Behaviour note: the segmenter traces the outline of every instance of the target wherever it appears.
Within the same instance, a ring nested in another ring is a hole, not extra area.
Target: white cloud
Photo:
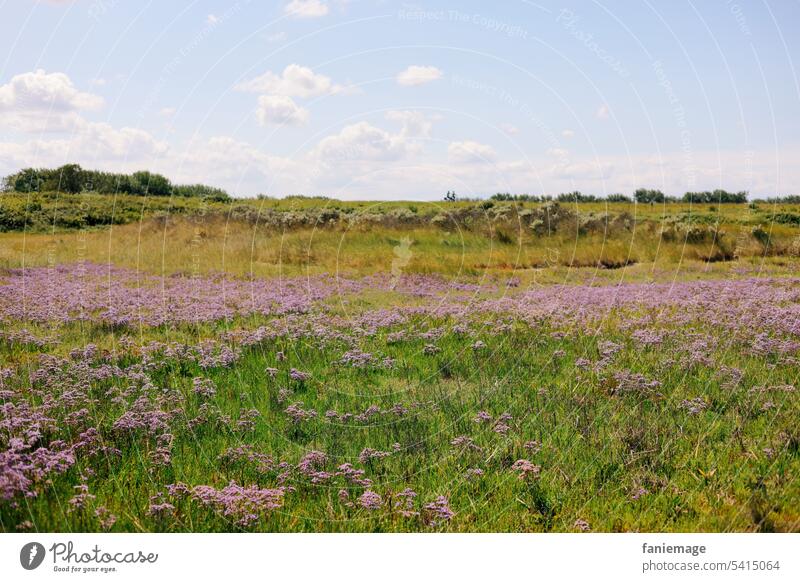
[[[407,141],[403,135],[390,133],[363,121],[358,123],[344,127],[339,134],[329,136],[321,140],[312,153],[315,157],[324,162],[387,161],[402,159],[418,149]]]
[[[163,117],[169,117],[173,116],[176,112],[176,108],[172,107],[164,107],[159,110],[159,114]]]
[[[345,89],[341,86],[333,84],[329,77],[314,73],[310,68],[301,66],[297,64],[289,64],[280,75],[268,71],[260,76],[238,84],[235,89],[242,91],[306,98],[327,94],[339,93]]]
[[[99,109],[103,104],[103,99],[96,95],[77,90],[68,76],[63,73],[48,73],[40,69],[35,71],[16,75],[7,84],[0,86],[0,124],[15,130],[35,132],[48,131],[65,131],[74,128],[81,120],[78,111]]]
[[[551,168],[548,173],[554,178],[575,181],[581,180],[586,181],[594,181],[601,184],[610,179],[613,174],[615,168],[613,164],[607,161],[595,160],[590,160],[571,163],[563,160],[559,163]]]
[[[467,140],[468,141],[451,142],[448,147],[448,157],[451,162],[458,163],[483,163],[495,161],[497,157],[495,151],[490,146],[473,141]]]
[[[601,120],[605,120],[609,118],[609,108],[607,104],[603,104],[598,107],[595,114],[596,118]]]
[[[299,18],[314,18],[327,15],[329,11],[328,5],[323,0],[291,0],[284,8],[284,12],[289,15]]]
[[[550,148],[547,150],[547,154],[553,156],[561,158],[565,158],[569,153],[569,151],[563,148]]]
[[[509,135],[515,135],[519,133],[519,128],[511,124],[507,123],[504,123],[500,125],[500,129],[502,130]]]
[[[561,135],[565,138],[570,138],[574,137],[574,131],[569,129],[566,129],[562,130]]]
[[[96,109],[103,105],[102,98],[93,94],[81,92],[76,89],[68,76],[63,73],[48,73],[40,69],[33,72],[25,73],[14,76],[8,84],[0,86],[0,107],[6,110],[17,108],[34,109],[79,110]]]
[[[160,158],[166,154],[169,149],[166,143],[157,140],[149,133],[140,129],[125,127],[117,129],[106,123],[92,123],[81,121],[79,126],[69,138],[31,140],[20,143],[0,143],[0,160],[15,169],[31,166],[54,166],[75,162],[85,166],[105,169],[117,166],[121,163],[142,160],[148,161]]]
[[[423,66],[413,65],[397,74],[396,79],[397,83],[403,86],[417,86],[440,79],[443,74],[441,70],[434,66]]]
[[[401,135],[405,137],[428,137],[432,128],[433,122],[440,118],[437,116],[427,116],[420,111],[406,110],[392,110],[385,114],[386,120],[402,123]]]
[[[282,176],[288,177],[301,175],[302,171],[295,162],[288,159],[270,155],[245,142],[240,141],[228,136],[216,136],[205,140],[194,140],[186,144],[182,152],[174,152],[164,163],[170,167],[159,168],[177,182],[200,182],[212,184],[220,184],[234,191],[240,190],[243,183],[252,191],[264,191],[271,183],[270,181]]]
[[[168,151],[168,145],[155,139],[152,135],[145,131],[137,128],[124,127],[117,129],[106,123],[89,123],[72,141],[71,148],[78,151],[83,155],[87,155],[93,158],[114,158],[118,159],[127,158],[139,159],[163,154]]]
[[[261,95],[258,99],[256,111],[256,116],[262,126],[271,124],[302,125],[308,122],[309,116],[309,111],[297,105],[291,97],[280,95]]]
[[[206,18],[206,24],[211,25],[215,25],[219,23],[219,19],[216,15],[212,14],[208,14]]]

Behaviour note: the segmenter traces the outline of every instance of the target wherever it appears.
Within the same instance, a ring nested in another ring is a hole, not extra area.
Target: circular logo
[[[43,545],[37,542],[30,542],[23,546],[20,552],[20,562],[23,568],[27,570],[33,570],[40,566],[44,559],[45,555],[45,549]]]

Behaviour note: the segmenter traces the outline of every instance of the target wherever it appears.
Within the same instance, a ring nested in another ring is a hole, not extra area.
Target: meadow
[[[674,531],[800,532],[800,421],[797,390],[800,349],[800,207],[786,204],[690,204],[459,202],[352,202],[300,198],[221,202],[186,199],[93,195],[0,194],[0,249],[0,528],[4,531],[571,532]]]

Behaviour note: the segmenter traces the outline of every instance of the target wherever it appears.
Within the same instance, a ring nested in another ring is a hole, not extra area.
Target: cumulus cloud
[[[556,157],[563,158],[567,157],[569,153],[567,149],[554,147],[547,150],[547,154]]]
[[[321,17],[327,15],[329,11],[327,3],[321,0],[291,0],[284,8],[285,13],[297,18],[312,18]]]
[[[56,166],[66,163],[76,162],[91,167],[113,167],[122,162],[129,162],[159,158],[166,154],[169,149],[166,143],[158,140],[144,130],[127,127],[117,129],[106,123],[91,123],[83,121],[68,138],[30,140],[22,143],[0,143],[0,158],[12,169],[30,166]]]
[[[338,134],[323,138],[314,150],[313,155],[320,160],[326,162],[381,161],[389,161],[402,159],[417,149],[403,135],[391,133],[364,121],[344,127]]]
[[[423,66],[413,65],[397,74],[396,79],[397,83],[403,86],[416,86],[431,82],[440,79],[443,74],[441,70],[434,66]]]
[[[448,147],[448,157],[451,162],[458,163],[481,163],[492,162],[497,159],[496,152],[490,146],[473,141],[467,140],[468,141],[451,142]]]
[[[103,103],[102,98],[92,94],[78,91],[65,73],[46,73],[43,69],[38,70],[13,76],[8,84],[0,86],[0,107],[6,110],[16,108],[26,108],[66,110],[82,110],[99,108]]]
[[[341,93],[345,88],[332,82],[330,78],[324,75],[314,73],[310,68],[294,64],[289,64],[280,75],[270,71],[235,86],[237,90],[249,92],[305,98],[328,94]]]
[[[518,128],[512,124],[506,123],[504,123],[500,125],[500,127],[503,131],[509,135],[515,135],[519,133],[519,128]]]
[[[47,131],[63,131],[72,129],[81,120],[79,112],[98,109],[103,105],[103,99],[97,95],[79,91],[65,73],[48,73],[40,69],[35,71],[16,75],[6,84],[0,87],[0,123],[15,130],[36,132]]]
[[[419,111],[409,110],[393,110],[384,114],[387,120],[402,124],[401,135],[405,137],[429,137],[433,124],[438,118],[438,116],[428,116]]]
[[[236,193],[243,186],[252,192],[266,189],[282,176],[297,176],[303,173],[297,163],[289,159],[271,155],[247,143],[228,136],[215,136],[208,139],[194,140],[186,144],[181,152],[174,151],[164,162],[171,167],[162,169],[178,182],[201,182],[221,185]]]
[[[614,165],[610,162],[598,160],[581,161],[573,163],[563,160],[551,168],[549,172],[552,177],[574,181],[582,181],[589,180],[601,183],[611,178],[614,171]]]
[[[256,116],[262,126],[273,124],[286,125],[302,125],[308,122],[309,116],[309,112],[305,109],[297,105],[291,97],[279,95],[263,95],[258,98],[258,104],[256,110]]]

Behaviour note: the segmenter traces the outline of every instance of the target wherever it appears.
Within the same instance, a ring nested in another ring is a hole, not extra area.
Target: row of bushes
[[[555,197],[547,195],[538,196],[534,195],[524,194],[497,193],[491,196],[489,200],[498,201],[542,202],[549,202],[553,201],[562,202],[602,202],[606,201],[611,202],[633,202],[632,198],[619,193],[611,194],[606,197],[601,197],[591,194],[584,194],[578,191],[559,194]]]
[[[584,203],[591,202],[623,202],[630,203],[634,201],[642,203],[688,202],[697,203],[746,203],[748,192],[744,191],[734,193],[719,189],[713,191],[697,192],[687,192],[680,198],[665,195],[661,190],[639,188],[635,191],[632,197],[619,193],[615,193],[602,197],[591,194],[585,194],[578,191],[558,194],[556,197],[545,195],[540,196],[525,194],[497,193],[491,196],[491,200],[502,201],[547,202],[551,201]],[[788,197],[800,199],[800,197]]]
[[[130,174],[114,173],[83,169],[79,164],[68,164],[55,169],[39,168],[25,168],[14,174],[4,177],[2,185],[3,191],[24,193],[41,192],[56,192],[71,193],[92,192],[104,194],[125,194],[141,196],[164,196],[199,197],[214,201],[227,201],[231,199],[227,192],[221,189],[201,184],[180,185],[174,184],[163,175],[146,171],[141,171]]]
[[[134,222],[155,214],[197,216],[206,221],[215,215],[231,220],[256,224],[265,229],[285,229],[345,226],[359,228],[426,228],[480,230],[496,225],[521,226],[537,235],[544,235],[555,232],[573,233],[600,232],[631,227],[635,219],[622,207],[606,212],[592,212],[592,207],[584,208],[554,201],[536,205],[485,200],[469,204],[448,205],[444,210],[441,205],[422,203],[390,206],[380,210],[372,206],[329,201],[317,204],[308,204],[299,200],[278,205],[254,201],[213,202],[199,197],[125,196],[111,196],[94,193],[69,194],[54,192],[40,193],[7,193],[0,198],[0,231],[70,229]],[[756,209],[738,216],[721,215],[715,212],[695,212],[690,209],[672,213],[663,220],[689,225],[706,226],[727,223],[772,223],[795,227],[800,226],[800,215],[790,207],[776,212],[767,207]]]
[[[206,204],[195,198],[112,196],[94,193],[70,194],[50,192],[22,194],[7,193],[0,198],[0,232],[28,230],[34,232],[44,232],[55,228],[60,230],[77,229],[131,223],[146,218],[156,213],[198,215],[205,209],[212,212],[225,210],[230,205],[217,202]]]

